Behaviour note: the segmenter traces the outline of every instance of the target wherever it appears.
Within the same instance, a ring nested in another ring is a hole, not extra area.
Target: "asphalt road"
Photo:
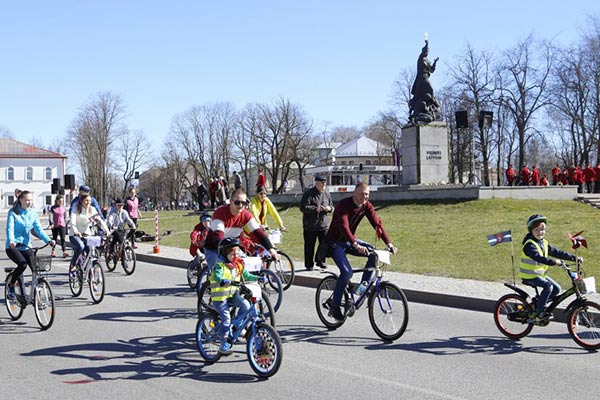
[[[403,337],[391,344],[380,341],[369,325],[367,311],[362,309],[338,331],[328,331],[321,324],[314,310],[314,288],[293,287],[285,293],[283,306],[278,315],[278,328],[284,343],[284,359],[279,373],[266,381],[257,379],[247,362],[244,343],[236,345],[234,354],[213,365],[205,365],[195,348],[194,333],[196,320],[195,295],[186,285],[184,269],[141,263],[133,276],[125,276],[122,271],[107,274],[107,295],[101,304],[93,306],[86,286],[81,298],[72,298],[66,280],[66,261],[54,262],[51,279],[58,305],[54,326],[46,333],[39,330],[32,309],[28,308],[20,321],[13,322],[8,319],[3,298],[0,311],[0,375],[2,379],[1,398],[117,399],[122,398],[157,399],[173,398],[218,399],[234,396],[246,399],[322,399],[367,398],[378,399],[485,399],[560,398],[597,397],[600,386],[597,378],[600,374],[599,355],[579,348],[570,338],[564,324],[553,323],[545,328],[536,328],[529,337],[517,343],[503,338],[496,329],[491,314],[411,303],[409,327]]]

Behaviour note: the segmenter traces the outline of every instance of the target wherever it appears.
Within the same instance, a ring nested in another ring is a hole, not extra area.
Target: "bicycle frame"
[[[37,260],[37,252],[47,246],[47,245],[37,248],[32,248],[28,246],[33,252],[33,257],[32,264],[31,268],[32,274],[31,278],[29,282],[29,292],[26,290],[27,286],[25,278],[25,272],[23,272],[19,278],[19,283],[21,290],[22,295],[18,295],[18,298],[22,305],[24,306],[33,304],[35,290],[38,285],[40,276],[45,277],[47,273],[46,271],[38,271]],[[4,268],[6,273],[13,272],[17,267]]]

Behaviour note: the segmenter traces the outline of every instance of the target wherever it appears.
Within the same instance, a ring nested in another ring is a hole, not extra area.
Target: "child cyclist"
[[[229,310],[230,306],[238,307],[240,315],[246,312],[251,308],[249,302],[243,298],[239,292],[239,287],[232,285],[232,282],[249,281],[257,281],[263,278],[251,274],[244,269],[243,259],[239,258],[240,246],[240,241],[236,238],[225,238],[219,244],[218,252],[219,254],[217,262],[214,266],[210,277],[211,299],[214,307],[219,314],[221,322],[217,334],[217,338],[221,343],[219,350],[221,354],[232,354],[232,344],[227,340],[231,323]]]
[[[200,217],[200,222],[195,226],[190,234],[190,243],[189,252],[194,258],[192,261],[192,269],[196,270],[198,267],[201,261],[205,259],[203,252],[204,252],[204,246],[209,227],[212,221],[211,217],[209,213],[205,212]]]
[[[107,226],[111,229],[113,229],[112,235],[112,239],[110,245],[110,251],[113,252],[116,244],[119,243],[123,243],[125,235],[124,229],[126,224],[132,229],[136,229],[136,226],[134,222],[130,217],[127,211],[124,210],[124,202],[120,199],[117,198],[115,201],[115,209],[110,211],[108,215],[107,222]]]
[[[527,225],[529,233],[524,237],[520,265],[520,276],[524,283],[534,286],[543,288],[537,302],[535,318],[536,322],[552,319],[552,314],[545,311],[546,304],[549,298],[556,296],[561,290],[561,286],[547,275],[548,266],[561,265],[561,260],[580,261],[584,259],[558,249],[549,244],[545,238],[547,218],[539,214],[535,214],[528,218]]]

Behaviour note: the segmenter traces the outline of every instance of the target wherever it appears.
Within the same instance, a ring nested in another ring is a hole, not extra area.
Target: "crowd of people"
[[[532,166],[531,171],[525,163],[518,174],[511,163],[505,171],[506,185],[511,186],[527,186],[574,185],[578,186],[578,192],[583,194],[584,188],[589,193],[600,193],[600,161],[594,168],[588,162],[583,169],[580,165],[572,163],[567,167],[561,168],[559,163],[550,171],[551,181],[548,180],[548,175],[540,172],[536,165]]]

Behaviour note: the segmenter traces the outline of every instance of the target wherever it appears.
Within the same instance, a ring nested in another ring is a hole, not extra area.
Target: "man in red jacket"
[[[594,187],[594,193],[600,193],[600,161],[596,164],[598,165],[594,168],[596,176],[596,179]]]
[[[506,175],[507,185],[509,186],[513,186],[516,178],[516,172],[514,169],[512,164],[509,164],[508,168],[506,171]]]
[[[520,175],[521,179],[521,185],[524,186],[528,186],[530,182],[530,177],[531,173],[527,166],[524,164],[522,167]]]
[[[540,177],[540,172],[534,164],[531,173],[531,182],[533,186],[537,186],[539,185]]]
[[[594,188],[594,184],[596,180],[596,174],[594,168],[592,168],[588,162],[583,172],[584,178],[585,178],[586,188],[588,193],[592,193]]]
[[[575,176],[574,181],[575,179],[575,184],[578,185],[578,193],[582,193],[583,191],[584,176],[583,171],[579,165],[576,168],[575,172]]]
[[[560,177],[561,169],[558,163],[557,163],[555,167],[551,170],[552,180],[552,185],[557,185],[560,180]]]

